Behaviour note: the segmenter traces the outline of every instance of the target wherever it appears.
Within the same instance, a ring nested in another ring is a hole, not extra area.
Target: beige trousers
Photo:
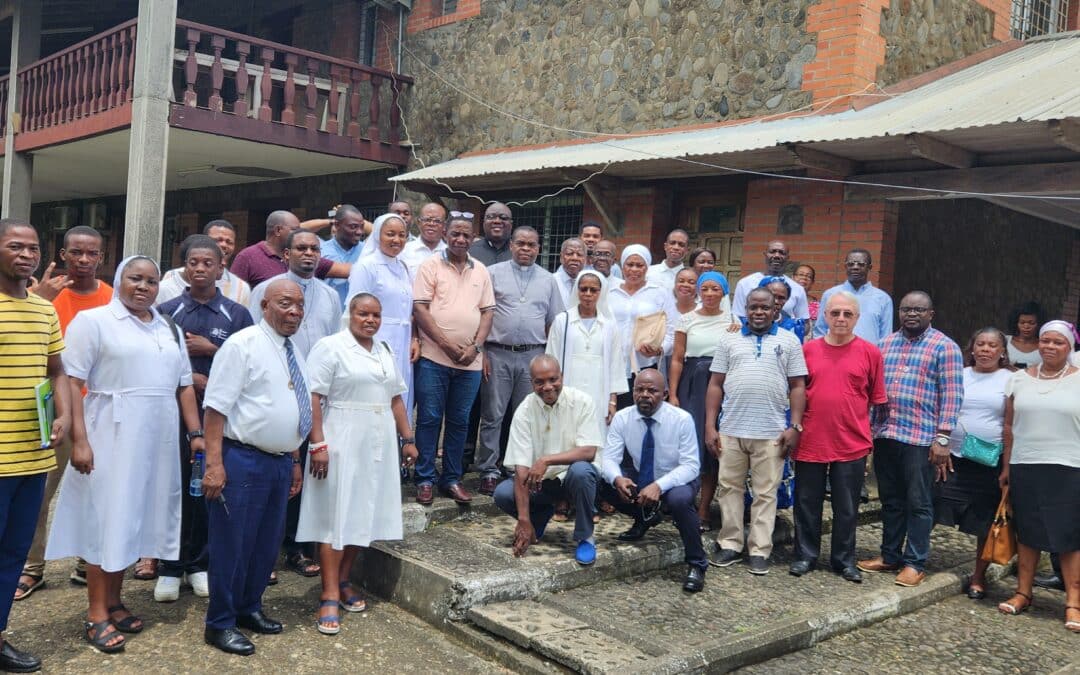
[[[45,562],[44,557],[48,532],[48,525],[50,506],[57,491],[64,473],[70,461],[72,450],[72,446],[69,434],[55,450],[57,467],[48,473],[42,504],[39,511],[34,537],[23,570],[23,574],[39,577],[44,575]],[[78,568],[85,568],[85,564],[81,559],[78,564]]]
[[[744,547],[744,505],[746,477],[749,470],[754,498],[752,503],[749,534],[746,538],[746,546],[751,556],[769,557],[773,547],[772,539],[777,509],[776,492],[782,477],[784,457],[777,439],[747,439],[721,435],[721,455],[719,459],[719,473],[718,490],[722,521],[716,542],[723,549],[741,552]]]

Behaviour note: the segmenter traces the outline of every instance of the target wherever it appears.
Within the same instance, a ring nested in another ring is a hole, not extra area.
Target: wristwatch
[[[204,431],[201,429],[196,429],[198,430],[187,432],[186,434],[186,438],[189,443],[196,438],[204,438]]]
[[[802,433],[804,429],[803,425],[796,423],[798,424],[793,424],[792,423],[791,428],[800,433]]]
[[[483,349],[481,344],[478,343],[473,345],[477,353],[482,353]]]
[[[935,443],[943,447],[947,447],[950,440],[948,436],[938,435],[935,439]]]

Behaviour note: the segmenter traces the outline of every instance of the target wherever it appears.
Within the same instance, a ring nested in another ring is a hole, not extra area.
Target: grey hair
[[[841,298],[846,300],[853,304],[855,308],[856,314],[859,314],[859,303],[857,297],[849,291],[845,290],[841,290],[832,294],[826,304],[825,311],[827,311],[836,298]]]

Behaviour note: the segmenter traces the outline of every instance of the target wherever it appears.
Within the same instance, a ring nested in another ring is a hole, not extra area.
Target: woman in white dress
[[[327,635],[340,632],[339,607],[352,613],[366,610],[366,602],[347,580],[360,548],[375,540],[402,539],[401,494],[398,473],[399,435],[402,440],[402,466],[409,467],[415,463],[417,452],[403,401],[406,385],[396,368],[394,354],[384,341],[376,339],[381,323],[381,305],[374,295],[362,292],[349,300],[349,328],[319,341],[307,357],[308,383],[313,396],[313,424],[309,439],[309,474],[305,476],[296,541],[320,543],[322,591],[316,629]]]
[[[189,359],[182,339],[154,308],[161,271],[150,258],[135,256],[122,261],[114,280],[114,297],[108,305],[80,312],[68,327],[63,361],[73,388],[72,456],[61,485],[46,551],[47,560],[78,556],[87,560],[88,607],[85,638],[103,653],[123,650],[125,633],[139,633],[144,623],[124,607],[121,597],[124,570],[141,557],[174,560],[179,554],[181,488],[178,403],[194,451],[204,451]]]
[[[674,329],[679,317],[671,291],[647,280],[646,274],[652,258],[647,248],[637,243],[625,247],[621,255],[620,264],[623,271],[623,282],[613,287],[609,294],[609,303],[620,333],[627,341],[624,374],[628,381],[627,392],[631,391],[633,374],[643,368],[658,368],[662,355],[671,353],[674,339]],[[633,345],[629,343],[632,338],[637,318],[655,313],[661,311],[667,314],[665,335],[659,348],[654,348],[650,345]],[[618,408],[624,408],[633,404],[632,397],[627,393],[618,397]]]
[[[360,293],[370,293],[379,300],[383,309],[382,326],[374,339],[388,343],[395,356],[397,368],[408,390],[403,394],[406,411],[410,421],[414,404],[413,387],[413,363],[419,358],[419,343],[412,325],[413,293],[413,278],[406,265],[399,257],[407,240],[407,228],[403,219],[395,214],[386,214],[374,220],[372,232],[365,241],[359,260],[352,268],[349,278],[348,298]],[[343,329],[349,325],[348,309],[341,319]]]

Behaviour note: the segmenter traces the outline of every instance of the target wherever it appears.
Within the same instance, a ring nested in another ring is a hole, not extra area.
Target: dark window
[[[455,13],[457,10],[457,0],[443,0],[442,5],[442,15],[447,15]]]
[[[515,227],[525,225],[535,228],[540,236],[541,251],[536,263],[553,273],[559,267],[559,251],[563,241],[578,235],[583,218],[583,202],[580,194],[546,199],[538,203],[530,204],[524,207],[511,206]]]

